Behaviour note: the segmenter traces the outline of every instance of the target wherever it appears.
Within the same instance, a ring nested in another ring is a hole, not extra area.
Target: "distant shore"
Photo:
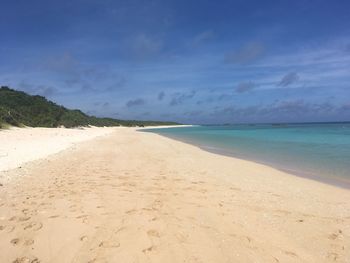
[[[199,125],[184,124],[180,124],[182,125],[170,125],[154,126],[138,127],[137,130],[154,129],[172,128],[191,127],[196,126],[197,126]]]
[[[114,262],[118,260],[124,262],[253,262],[257,260],[264,262],[345,262],[350,258],[350,191],[316,181],[294,176],[265,165],[203,151],[197,147],[152,133],[138,132],[136,128],[98,128],[78,130],[76,129],[18,129],[0,132],[0,143],[9,143],[8,148],[1,147],[2,155],[9,148],[6,158],[12,158],[17,168],[3,170],[0,174],[0,243],[3,262],[37,262]],[[32,159],[18,165],[27,153],[31,153]],[[49,153],[45,148],[56,149]],[[3,159],[0,168],[4,168]]]

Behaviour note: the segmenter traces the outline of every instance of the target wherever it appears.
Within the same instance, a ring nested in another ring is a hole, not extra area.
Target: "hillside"
[[[175,125],[178,123],[170,122],[148,121],[122,120],[107,118],[99,118],[88,115],[79,110],[71,110],[52,102],[41,96],[32,96],[23,92],[14,90],[7,87],[0,87],[0,128],[8,125],[13,126],[47,127],[56,127],[63,126],[68,128],[72,127],[93,125],[94,126],[142,126],[165,125]]]

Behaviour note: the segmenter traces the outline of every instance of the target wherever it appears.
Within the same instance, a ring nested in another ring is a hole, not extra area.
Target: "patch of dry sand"
[[[76,128],[72,129],[60,128],[31,128],[13,128],[6,130],[0,130],[0,171],[16,168],[27,162],[46,157],[47,156],[61,151],[72,146],[76,143],[80,142],[111,133],[116,128],[99,128],[95,127],[87,128]]]

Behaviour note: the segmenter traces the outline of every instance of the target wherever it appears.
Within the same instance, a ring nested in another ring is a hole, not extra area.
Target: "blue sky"
[[[31,93],[43,95],[56,102],[70,108],[78,108],[91,115],[130,119],[172,120],[187,123],[283,122],[324,121],[350,121],[350,1],[276,1],[232,1],[181,1],[156,0],[152,1],[73,0],[69,1],[18,0],[14,1],[0,0],[1,13],[0,20],[0,84]]]

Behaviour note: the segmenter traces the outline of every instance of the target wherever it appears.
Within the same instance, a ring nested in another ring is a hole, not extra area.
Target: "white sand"
[[[18,167],[25,163],[56,153],[73,146],[77,143],[111,133],[114,128],[99,128],[93,127],[91,128],[77,128],[73,129],[57,128],[12,128],[8,130],[0,130],[0,171],[2,171]]]

